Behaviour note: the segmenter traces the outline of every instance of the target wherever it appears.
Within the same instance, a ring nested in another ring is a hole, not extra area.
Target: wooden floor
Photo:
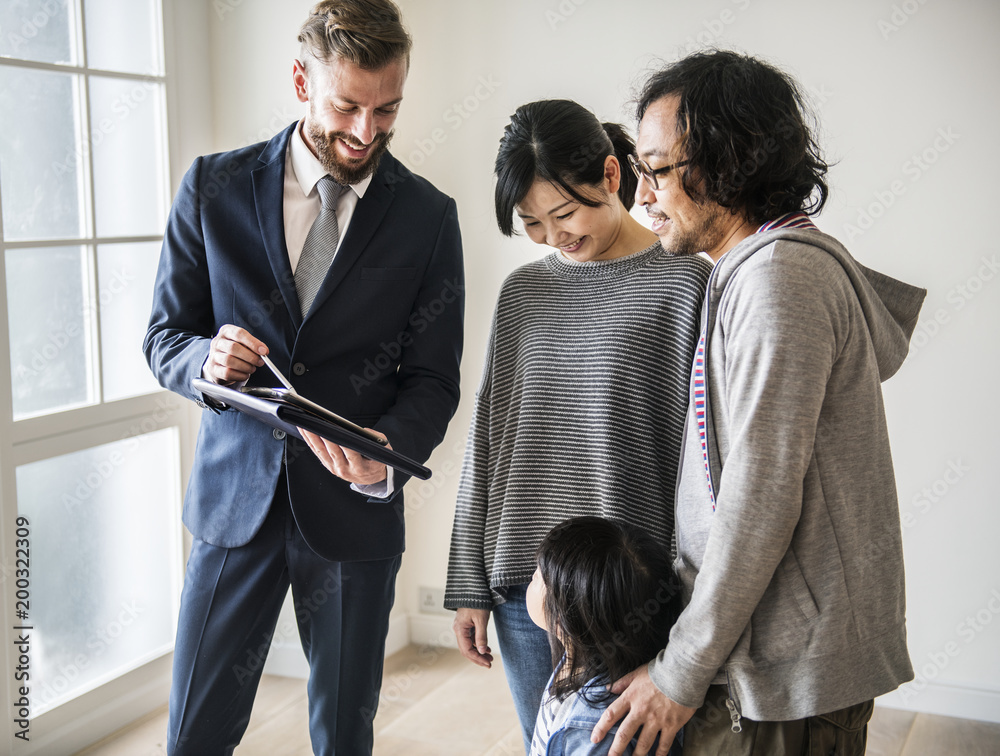
[[[375,756],[520,756],[523,752],[519,729],[502,670],[497,663],[492,670],[481,669],[464,660],[456,650],[411,646],[387,659],[380,706],[375,721]],[[987,723],[877,708],[869,730],[868,756],[998,756],[1000,752],[1000,724]],[[263,677],[248,730],[236,756],[310,756],[304,680],[267,676]],[[166,708],[76,755],[81,756],[165,756]]]

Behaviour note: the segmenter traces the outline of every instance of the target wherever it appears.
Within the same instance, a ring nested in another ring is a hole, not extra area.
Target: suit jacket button
[[[285,439],[286,435],[285,431],[278,429],[274,429],[272,434],[275,439],[280,441]]]
[[[293,364],[292,369],[293,373],[297,376],[303,375],[306,371],[306,367],[302,362],[297,362]]]

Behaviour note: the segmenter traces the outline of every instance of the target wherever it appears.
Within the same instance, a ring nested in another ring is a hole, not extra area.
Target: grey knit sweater
[[[467,445],[454,522],[444,606],[488,609],[504,600],[506,587],[528,582],[535,569],[534,553],[544,535],[556,524],[574,515],[595,514],[638,524],[667,546],[672,538],[674,490],[687,401],[689,376],[703,297],[711,266],[704,258],[669,256],[658,242],[640,253],[608,261],[573,263],[556,253],[515,270],[500,291]]]

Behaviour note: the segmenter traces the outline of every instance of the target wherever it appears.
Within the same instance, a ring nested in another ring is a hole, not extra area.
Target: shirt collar
[[[294,174],[304,194],[308,196],[312,193],[317,183],[327,172],[305,142],[302,133],[304,120],[299,121],[290,140],[290,154]],[[363,197],[374,176],[370,175],[360,181],[349,186],[359,197]]]
[[[792,228],[814,230],[818,230],[807,214],[801,211],[794,211],[762,225],[757,232],[758,233],[781,228]]]

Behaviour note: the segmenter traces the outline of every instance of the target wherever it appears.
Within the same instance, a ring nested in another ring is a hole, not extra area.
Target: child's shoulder
[[[547,749],[540,752],[546,756],[605,756],[609,753],[618,730],[617,725],[610,730],[601,743],[591,743],[592,731],[609,705],[617,699],[617,695],[602,695],[606,686],[592,681],[583,689],[575,692],[562,701],[557,726],[548,741]],[[668,756],[678,756],[680,752],[680,735],[669,751]],[[634,738],[623,752],[623,756],[632,756],[636,743]],[[655,753],[659,743],[657,739],[648,753]]]
[[[582,689],[572,693],[560,701],[550,698],[544,702],[542,708],[548,709],[550,730],[547,747],[539,752],[548,756],[603,756],[609,753],[617,727],[612,730],[601,743],[595,744],[590,741],[591,733],[606,709],[618,697],[604,695],[605,685],[592,681]],[[633,750],[631,744],[625,751],[626,756],[631,756]]]

